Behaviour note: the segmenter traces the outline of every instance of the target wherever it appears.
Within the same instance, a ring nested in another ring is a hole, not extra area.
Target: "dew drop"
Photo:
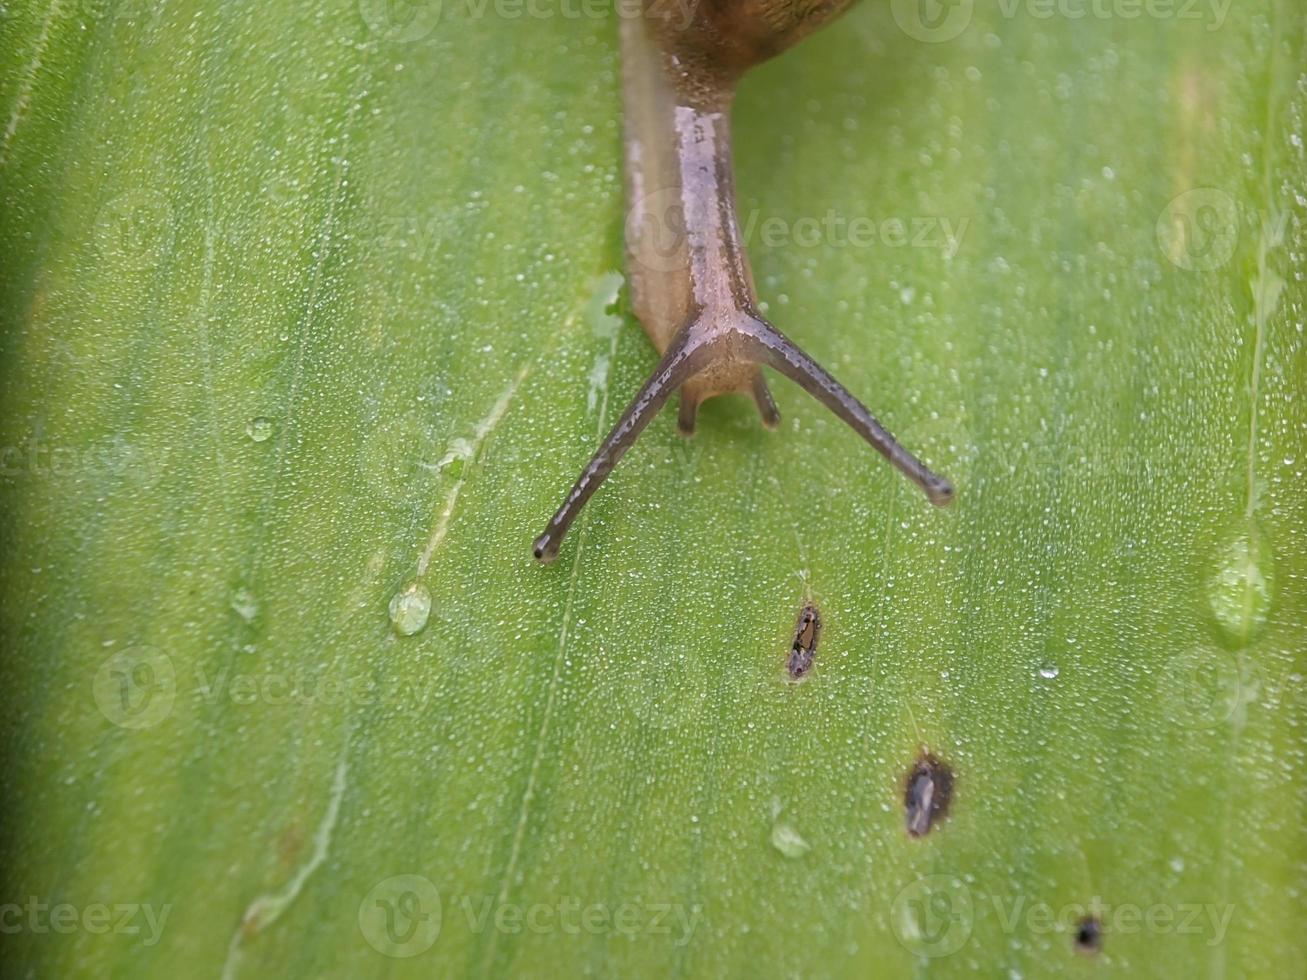
[[[1059,668],[1055,663],[1047,662],[1040,666],[1038,673],[1040,677],[1051,680],[1056,678],[1059,674]]]
[[[274,425],[272,418],[264,416],[258,416],[247,422],[245,429],[246,434],[253,442],[260,443],[265,441],[273,435]]]
[[[231,607],[245,622],[251,622],[258,615],[258,602],[253,592],[246,588],[239,588],[233,594],[231,601]]]
[[[788,858],[795,859],[802,857],[811,849],[811,845],[788,823],[778,822],[773,825],[771,833],[771,843],[781,854]]]
[[[1226,547],[1219,566],[1209,585],[1208,595],[1210,606],[1219,625],[1230,639],[1246,643],[1265,625],[1272,598],[1272,585],[1270,577],[1270,556],[1256,533],[1239,536]]]
[[[389,604],[389,615],[396,632],[405,636],[414,635],[424,628],[429,618],[432,602],[431,595],[425,586],[418,582],[410,582],[392,597]]]

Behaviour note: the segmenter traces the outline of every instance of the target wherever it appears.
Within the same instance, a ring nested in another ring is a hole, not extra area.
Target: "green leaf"
[[[553,567],[534,565],[529,542],[657,358],[622,300],[620,125],[615,15],[587,4],[137,2],[19,1],[0,10],[0,124],[3,508],[4,932],[14,974],[73,976],[812,976],[983,975],[1292,976],[1302,973],[1307,895],[1304,770],[1307,531],[1303,253],[1306,16],[1297,0],[1220,4],[971,4],[869,3],[745,79],[734,115],[741,215],[767,313],[960,489],[954,507],[936,512],[810,398],[778,379],[783,429],[766,434],[744,400],[709,403],[692,442],[659,417],[590,505]],[[904,778],[925,748],[956,776],[950,815],[919,840],[905,833]],[[796,615],[810,598],[824,619],[813,672],[799,685],[784,679]],[[1102,951],[1079,957],[1074,933],[1087,909],[1102,919]]]

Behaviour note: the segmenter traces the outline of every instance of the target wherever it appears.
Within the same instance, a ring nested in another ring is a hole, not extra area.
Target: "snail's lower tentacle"
[[[688,437],[693,435],[695,431],[698,411],[701,401],[683,388],[681,392],[677,426],[679,433],[684,436]]]
[[[754,377],[751,393],[757,406],[763,426],[771,431],[779,427],[781,419],[780,413],[760,369]]]

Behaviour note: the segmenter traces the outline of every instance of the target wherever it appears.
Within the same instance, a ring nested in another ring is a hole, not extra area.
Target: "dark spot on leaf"
[[[928,751],[924,751],[907,774],[904,797],[907,833],[913,838],[922,837],[932,829],[935,823],[946,815],[950,801],[955,776],[947,765]]]
[[[807,602],[801,611],[795,629],[795,633],[788,660],[787,667],[790,678],[794,680],[802,679],[812,667],[821,630],[821,620],[819,610],[813,602]]]
[[[1096,953],[1101,949],[1103,939],[1102,926],[1098,919],[1092,916],[1087,916],[1081,920],[1078,925],[1075,937],[1075,949],[1082,954],[1091,955]]]

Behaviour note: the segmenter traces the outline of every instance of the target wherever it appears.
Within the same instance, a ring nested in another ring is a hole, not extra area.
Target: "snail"
[[[853,0],[700,0],[678,11],[661,0],[641,0],[642,6],[620,19],[626,190],[627,197],[626,256],[634,312],[662,359],[583,471],[533,547],[535,557],[546,564],[556,558],[563,537],[581,509],[675,390],[680,390],[679,431],[692,436],[698,408],[707,397],[739,391],[753,397],[765,427],[775,429],[781,418],[761,371],[763,364],[792,379],[840,417],[940,507],[952,500],[953,486],[907,451],[850,392],[762,316],[737,219],[732,173],[729,111],[737,83],[749,68],[783,51],[844,11]]]

